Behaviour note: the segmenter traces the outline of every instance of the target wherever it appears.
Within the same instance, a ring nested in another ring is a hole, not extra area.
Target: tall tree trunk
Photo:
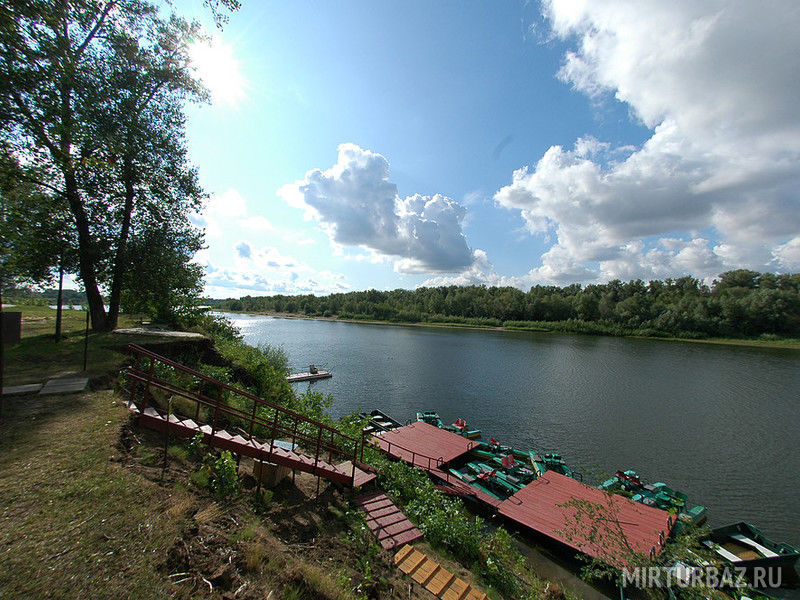
[[[2,277],[0,277],[0,419],[2,419],[3,403],[4,372],[5,364],[4,342],[3,311],[2,287],[3,283]]]
[[[55,341],[56,343],[60,342],[62,325],[62,311],[63,289],[63,277],[64,273],[63,262],[63,253],[59,260],[59,285],[57,299],[57,309],[55,329]]]
[[[79,273],[85,289],[92,327],[96,331],[108,331],[108,324],[102,296],[100,293],[95,270],[96,266],[95,246],[91,238],[88,219],[81,200],[75,175],[70,170],[65,173],[66,194],[72,213],[75,219],[78,236]]]
[[[96,274],[97,260],[95,245],[92,239],[88,217],[82,201],[74,168],[72,153],[75,123],[72,103],[73,81],[66,71],[61,77],[59,89],[60,95],[60,127],[57,161],[64,177],[65,193],[69,206],[75,220],[78,236],[79,274],[84,286],[93,329],[99,331],[107,331],[107,322],[103,299],[100,293]],[[72,59],[69,23],[69,0],[62,0],[59,4],[60,34],[57,41],[61,47],[60,54],[63,59]]]
[[[125,190],[125,202],[122,225],[116,248],[109,301],[109,311],[107,320],[110,329],[116,328],[118,320],[121,293],[124,274],[127,267],[127,245],[130,229],[132,213],[135,196],[134,174],[130,157],[126,156],[123,171]]]

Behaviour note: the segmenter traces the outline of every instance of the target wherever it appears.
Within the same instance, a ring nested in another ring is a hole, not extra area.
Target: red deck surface
[[[391,501],[385,494],[378,492],[357,498],[355,502],[365,512],[367,526],[375,535],[383,548],[390,549],[423,539],[423,535]]]
[[[407,463],[421,467],[426,470],[433,469],[451,461],[466,453],[474,447],[476,443],[464,437],[423,422],[414,423],[392,430],[375,434],[373,440],[388,454]]]
[[[633,551],[649,556],[653,547],[656,554],[660,553],[673,525],[672,517],[665,511],[647,506],[617,495],[612,495],[552,471],[547,471],[543,476],[534,481],[502,503],[499,508],[499,513],[535,531],[560,541],[568,546],[617,566],[624,566],[626,551],[620,530]],[[573,506],[561,506],[574,498],[581,502],[586,501],[586,516],[577,516],[578,510]]]

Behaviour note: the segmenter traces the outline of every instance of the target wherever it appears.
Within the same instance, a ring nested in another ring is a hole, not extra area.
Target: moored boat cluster
[[[582,474],[570,468],[560,454],[553,452],[544,453],[533,450],[522,450],[500,443],[491,435],[488,442],[480,441],[481,431],[470,427],[460,417],[451,425],[446,424],[435,411],[416,413],[417,421],[475,440],[467,453],[445,466],[447,473],[478,492],[469,497],[484,503],[504,502],[534,482],[550,472],[582,481]],[[790,544],[773,542],[752,524],[740,522],[727,526],[713,529],[701,539],[701,544],[722,562],[752,573],[754,568],[773,567],[788,575],[783,581],[797,581],[794,565],[800,557],[800,548]],[[669,513],[674,524],[668,534],[675,536],[705,522],[708,511],[705,506],[691,504],[686,495],[662,482],[646,482],[633,470],[619,471],[595,487],[601,490],[623,497],[640,504]],[[369,418],[369,432],[386,432],[401,427],[401,423],[378,411],[363,416]]]

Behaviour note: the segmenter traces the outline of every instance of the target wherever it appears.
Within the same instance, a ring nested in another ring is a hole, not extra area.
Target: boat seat
[[[780,556],[779,555],[753,540],[743,535],[739,534],[734,534],[730,536],[730,537],[757,550],[762,556],[771,558]]]
[[[709,541],[705,541],[704,544],[712,550],[727,560],[731,562],[740,562],[743,560],[741,558],[725,549],[719,545]]]

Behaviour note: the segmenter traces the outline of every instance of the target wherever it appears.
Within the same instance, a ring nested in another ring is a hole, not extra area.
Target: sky
[[[214,27],[209,11],[193,0],[173,4],[181,15],[201,19],[213,39],[192,49],[196,71],[211,90],[212,103],[187,107],[187,147],[210,200],[193,221],[206,229],[206,247],[195,259],[206,268],[206,294],[216,298],[470,284],[533,286],[692,276],[710,281],[724,271],[739,268],[779,272],[800,271],[800,2],[788,1],[570,0],[471,2],[273,2],[246,0],[221,31]]]

